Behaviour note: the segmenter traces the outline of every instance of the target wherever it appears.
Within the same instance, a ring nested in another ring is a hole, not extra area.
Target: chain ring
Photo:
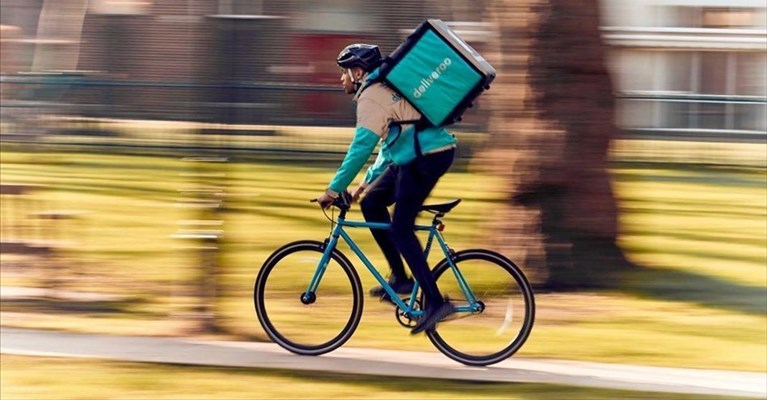
[[[406,316],[404,311],[398,306],[396,306],[395,311],[395,316],[399,324],[404,327],[409,328],[413,328],[416,324],[418,320]],[[413,310],[421,310],[421,305],[420,300],[415,300],[413,307]],[[406,304],[408,304],[411,298],[402,298],[401,300]]]

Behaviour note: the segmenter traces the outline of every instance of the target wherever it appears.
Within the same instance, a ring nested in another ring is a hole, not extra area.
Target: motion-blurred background
[[[0,0],[0,132],[2,325],[87,332],[181,336],[211,334],[242,340],[266,340],[252,312],[251,287],[262,262],[274,249],[291,240],[325,238],[329,224],[309,200],[322,192],[344,154],[353,133],[354,104],[341,90],[336,55],[349,42],[377,43],[388,54],[425,18],[441,18],[499,69],[495,83],[452,129],[460,140],[458,161],[433,192],[432,200],[465,199],[448,218],[447,238],[455,248],[488,247],[504,252],[522,266],[538,288],[539,313],[533,334],[519,356],[755,371],[767,371],[767,7],[763,0],[462,0],[432,1],[164,0]],[[77,397],[80,389],[52,379],[38,386],[30,382],[49,373],[31,358],[3,356],[3,397],[52,396]],[[411,338],[394,323],[388,306],[368,302],[363,323],[348,346],[430,350],[425,338]],[[383,272],[387,267],[366,231],[355,235]],[[125,367],[92,363],[79,367],[95,375]],[[130,388],[133,383],[117,381],[112,386]],[[374,282],[362,272],[366,290]]]

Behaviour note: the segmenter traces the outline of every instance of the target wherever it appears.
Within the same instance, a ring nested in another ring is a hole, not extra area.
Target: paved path
[[[448,359],[439,353],[413,352],[354,348],[342,348],[320,357],[309,357],[294,355],[270,343],[207,341],[173,338],[98,335],[22,329],[2,327],[0,331],[0,352],[8,354],[109,359],[144,362],[235,367],[319,371],[382,376],[408,376],[475,381],[542,383],[617,389],[695,394],[708,394],[767,398],[767,374],[729,371],[684,369],[566,361],[513,358],[493,366],[482,368],[464,366]]]

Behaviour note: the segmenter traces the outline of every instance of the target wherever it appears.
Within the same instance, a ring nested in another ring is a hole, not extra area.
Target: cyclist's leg
[[[364,217],[367,222],[374,222],[389,223],[392,221],[387,207],[394,203],[394,197],[397,173],[398,167],[392,165],[373,183],[366,193],[364,198],[360,202],[360,206]],[[393,280],[403,282],[407,280],[407,275],[399,252],[387,230],[377,229],[370,229],[375,240],[381,249],[391,269]]]
[[[395,198],[396,202],[391,231],[395,244],[407,262],[412,272],[422,289],[426,298],[428,307],[441,305],[443,300],[424,256],[422,248],[413,230],[416,218],[422,205],[439,179],[449,168],[452,163],[455,151],[451,150],[424,156],[401,168],[397,177],[396,194]]]

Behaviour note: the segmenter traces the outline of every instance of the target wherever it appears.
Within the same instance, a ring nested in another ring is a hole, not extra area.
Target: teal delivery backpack
[[[420,24],[415,30],[386,60],[381,68],[381,77],[386,84],[404,97],[434,126],[444,126],[460,121],[463,113],[483,91],[487,90],[496,75],[495,69],[478,53],[463,40],[456,35],[443,21],[436,19],[429,19]]]

